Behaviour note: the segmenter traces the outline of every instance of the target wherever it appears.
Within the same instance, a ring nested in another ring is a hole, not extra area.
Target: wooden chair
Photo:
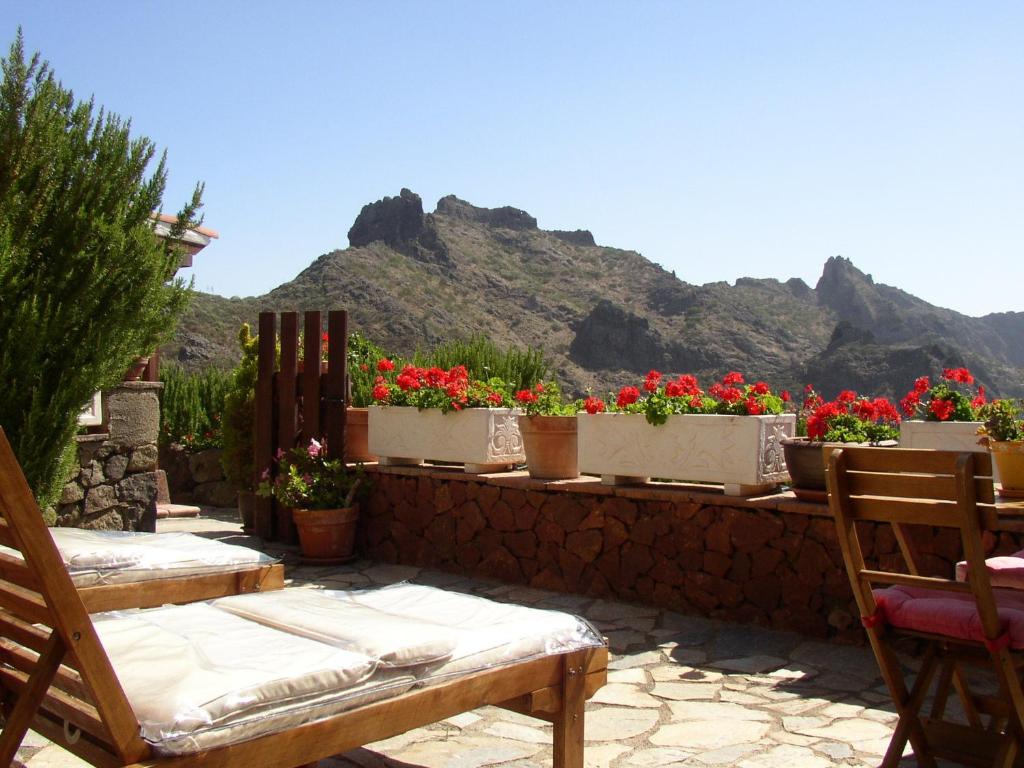
[[[89,615],[89,609],[64,568],[22,473],[9,450],[0,450],[0,542],[20,551],[25,561],[9,559],[0,564],[0,688],[5,723],[0,738],[0,766],[11,762],[28,728],[33,729],[95,766],[231,767],[302,765],[490,703],[553,722],[555,768],[583,768],[584,700],[605,683],[608,648],[599,647],[530,659],[477,672],[275,733],[181,757],[160,757],[140,736],[140,726]],[[0,428],[0,446],[8,447]]]
[[[896,766],[909,739],[919,765],[934,766],[936,756],[971,765],[1012,766],[1018,764],[1024,739],[1024,696],[1019,672],[1024,658],[1024,592],[991,589],[981,534],[996,523],[990,456],[977,453],[847,447],[833,450],[828,461],[828,496],[852,589],[873,651],[900,717],[882,766]],[[911,525],[958,529],[970,574],[969,584],[956,581],[951,571],[947,577],[921,576],[909,531]],[[907,564],[904,570],[866,563],[858,535],[858,523],[891,524]],[[893,645],[909,637],[923,650],[914,686],[908,689]],[[947,705],[952,686],[960,695],[966,724],[953,719]],[[988,669],[998,684],[997,695],[979,693],[977,683]],[[922,713],[929,692],[933,692],[933,705],[929,713]]]

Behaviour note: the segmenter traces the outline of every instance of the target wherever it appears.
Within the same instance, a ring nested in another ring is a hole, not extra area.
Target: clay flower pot
[[[123,378],[124,381],[136,381],[140,380],[146,369],[149,363],[150,358],[147,356],[136,358],[132,365],[125,374]]]
[[[989,446],[994,464],[995,473],[1001,483],[1001,495],[1014,498],[1024,497],[1024,441],[1003,441],[989,440]]]
[[[368,450],[368,408],[349,407],[346,411],[345,450],[345,462],[369,462],[374,461],[378,458]]]
[[[292,517],[298,532],[304,562],[318,564],[338,564],[354,559],[355,539],[356,528],[359,516],[358,505],[352,507],[329,509],[292,509]]]
[[[518,420],[519,427],[523,440],[528,471],[532,478],[548,480],[571,479],[579,476],[577,456],[577,416],[536,416],[520,416]]]
[[[799,500],[820,503],[827,503],[826,466],[829,454],[833,448],[841,448],[848,445],[867,446],[869,443],[852,443],[812,441],[805,437],[782,439],[782,444],[786,466],[790,476],[790,487]],[[896,441],[883,441],[874,447],[895,447]]]

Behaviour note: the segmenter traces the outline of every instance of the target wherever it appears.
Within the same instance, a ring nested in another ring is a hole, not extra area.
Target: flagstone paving
[[[294,550],[271,549],[284,558],[292,587],[339,589],[407,580],[541,608],[567,610],[585,616],[609,638],[612,655],[608,684],[586,706],[586,768],[640,768],[730,766],[742,768],[824,768],[828,766],[878,766],[897,718],[868,649],[832,645],[791,633],[717,622],[641,606],[555,593],[404,566],[362,561],[337,568],[299,566]],[[321,762],[322,768],[403,768],[408,765],[435,768],[538,768],[551,765],[551,727],[538,720],[487,706]],[[238,543],[254,544],[223,511],[207,509],[199,519],[160,521],[160,530],[185,530]],[[85,764],[35,734],[29,734],[15,764],[32,768],[68,768]],[[904,758],[903,765],[915,765],[913,758]]]

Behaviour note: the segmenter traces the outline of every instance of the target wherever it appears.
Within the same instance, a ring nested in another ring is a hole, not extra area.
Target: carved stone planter
[[[966,422],[910,420],[903,420],[900,425],[900,436],[899,447],[904,448],[958,451],[987,452],[988,448],[978,443],[981,438],[977,433],[978,428],[982,426],[982,422],[978,421]],[[998,468],[994,467],[993,470],[997,483],[999,479]]]
[[[418,465],[427,460],[465,464],[465,472],[477,473],[502,471],[526,460],[516,410],[504,408],[485,409],[475,408],[446,414],[434,409],[421,410],[409,407],[386,407],[370,406],[369,411],[369,451],[378,456],[381,465]]]
[[[781,440],[795,434],[795,414],[772,416],[672,415],[664,425],[652,426],[642,414],[604,413],[578,416],[579,464],[581,472],[601,475],[603,482],[609,484],[643,482],[653,477],[681,481],[723,483],[726,495],[744,496],[770,491],[779,483],[788,480]]]

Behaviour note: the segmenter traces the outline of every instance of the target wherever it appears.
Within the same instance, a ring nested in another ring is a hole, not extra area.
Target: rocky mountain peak
[[[386,197],[364,206],[347,234],[352,247],[366,246],[374,242],[382,242],[399,252],[422,261],[449,264],[450,259],[446,245],[440,239],[432,216],[424,214],[421,197],[404,187],[397,197]]]
[[[538,228],[536,219],[523,210],[508,206],[493,208],[478,207],[453,195],[449,195],[440,199],[435,210],[435,215],[442,215],[482,224],[489,226],[517,230],[534,230]]]

